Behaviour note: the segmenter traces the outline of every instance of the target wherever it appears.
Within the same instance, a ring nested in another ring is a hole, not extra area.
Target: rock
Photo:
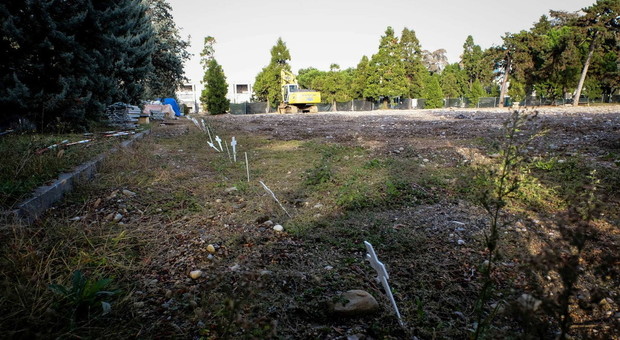
[[[222,203],[222,200],[220,199],[216,199],[215,202],[218,203]]]
[[[132,197],[136,195],[136,193],[126,189],[122,190],[122,192],[125,196]]]
[[[284,229],[282,225],[276,224],[273,228],[274,231],[278,232],[282,232]]]
[[[368,292],[361,290],[351,290],[344,293],[338,297],[338,302],[337,302],[331,306],[334,313],[344,316],[352,316],[368,314],[375,312],[380,308],[375,298]]]
[[[329,271],[330,270],[334,269],[333,268],[333,266],[327,265],[329,266],[325,266],[324,269]]]
[[[458,245],[464,245],[465,243],[465,241],[461,239],[460,238],[457,242]]]
[[[236,264],[232,266],[229,269],[232,271],[237,271],[241,268],[240,265]]]
[[[422,160],[424,163],[428,163],[429,161],[430,160],[425,158]]]
[[[225,191],[227,193],[234,192],[232,191],[237,191],[238,189],[234,186],[232,187],[226,188]]]
[[[202,271],[200,270],[194,270],[189,273],[189,276],[193,279],[197,279],[201,277],[202,275]]]
[[[263,225],[267,227],[270,227],[274,225],[274,222],[270,221],[272,220],[268,220],[264,222]]]
[[[119,222],[123,217],[123,215],[119,213],[118,213],[114,216],[113,221],[115,222]]]
[[[324,204],[318,203],[314,205],[313,208],[318,209],[322,208],[324,206],[322,205]]]
[[[215,247],[211,244],[210,243],[207,247],[207,251],[212,254],[216,252],[216,251]]]
[[[528,294],[524,293],[517,300],[518,303],[526,310],[531,311],[535,311],[539,308],[542,303],[542,301],[537,299],[532,296]]]

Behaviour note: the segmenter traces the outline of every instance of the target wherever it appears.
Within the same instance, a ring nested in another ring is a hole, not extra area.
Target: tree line
[[[8,0],[0,3],[0,75],[0,104],[4,111],[0,118],[0,125],[5,125],[17,117],[26,118],[36,125],[38,130],[55,130],[62,126],[74,129],[85,129],[92,123],[102,120],[106,106],[116,102],[137,103],[141,100],[175,96],[175,92],[184,80],[183,63],[191,56],[187,51],[189,43],[181,38],[171,13],[171,6],[164,0],[74,0],[70,1],[42,0],[34,1]]]
[[[552,99],[577,98],[582,94],[595,98],[616,93],[620,85],[619,59],[620,41],[620,0],[599,0],[594,4],[578,12],[550,11],[549,15],[543,15],[530,29],[515,33],[507,33],[502,38],[502,45],[484,49],[477,45],[472,36],[467,36],[459,62],[448,64],[445,50],[429,51],[423,50],[414,30],[405,27],[398,37],[392,27],[388,27],[380,40],[377,52],[369,58],[363,55],[356,68],[341,69],[338,64],[332,64],[328,72],[311,67],[299,70],[298,79],[300,86],[320,91],[324,102],[331,103],[362,99],[387,103],[398,98],[424,98],[426,108],[442,107],[445,98],[466,98],[475,105],[481,97],[510,97],[517,102],[532,94]],[[280,68],[290,70],[291,55],[281,37],[272,48],[270,63],[254,78],[254,100],[268,102],[273,108],[280,103]]]

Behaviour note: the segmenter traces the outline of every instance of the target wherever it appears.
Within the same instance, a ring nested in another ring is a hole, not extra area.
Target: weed
[[[492,296],[494,287],[492,276],[499,253],[502,231],[509,222],[501,215],[509,200],[519,189],[523,159],[523,153],[527,140],[520,140],[522,130],[528,122],[536,116],[537,112],[532,115],[526,114],[515,110],[504,125],[504,138],[500,148],[499,165],[489,165],[484,169],[480,169],[476,181],[481,184],[479,195],[479,202],[486,211],[490,219],[488,232],[485,232],[485,244],[487,253],[485,263],[482,268],[483,282],[475,308],[476,320],[473,338],[477,339],[481,338],[488,328],[495,313],[490,313],[485,316],[485,306]]]
[[[112,282],[112,278],[107,278],[96,280],[87,279],[81,271],[78,270],[73,273],[71,286],[67,287],[62,285],[54,284],[49,285],[49,289],[56,294],[62,297],[62,303],[66,303],[71,310],[70,323],[74,324],[76,320],[88,319],[92,314],[93,309],[97,307],[101,307],[101,315],[105,315],[109,313],[112,308],[108,300],[119,293],[119,290],[105,290]]]

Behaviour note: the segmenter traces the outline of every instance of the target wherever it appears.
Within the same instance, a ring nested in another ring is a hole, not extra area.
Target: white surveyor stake
[[[219,145],[220,152],[221,150],[223,153],[222,143],[221,143],[222,141],[220,137],[216,135],[216,138],[215,139]]]
[[[233,152],[233,159],[236,164],[236,148],[237,142],[234,136],[232,138],[231,144]]]
[[[381,283],[389,298],[398,318],[399,324],[404,327],[402,319],[388,283],[389,276],[385,268],[385,265],[381,262],[378,259],[372,245],[368,242],[364,241],[367,251],[366,258],[370,263],[371,266],[377,271],[378,275],[376,278],[377,282]]]

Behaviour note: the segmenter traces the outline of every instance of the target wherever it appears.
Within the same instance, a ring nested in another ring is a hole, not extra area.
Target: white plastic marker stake
[[[404,326],[402,319],[388,283],[389,276],[387,272],[383,263],[379,261],[374,250],[373,246],[368,242],[364,241],[367,250],[366,259],[369,261],[371,266],[377,271],[378,276],[375,278],[377,282],[381,283],[395,311],[398,318],[399,323],[403,328]]]
[[[225,139],[224,142],[227,152],[229,160],[232,162],[230,150],[229,151],[228,145]]]
[[[202,128],[203,132],[206,131],[206,128],[204,119],[201,119]]]
[[[211,144],[213,144],[213,140],[208,127],[206,127],[206,130],[208,134],[210,141]]]
[[[207,144],[218,152],[220,152],[220,150],[211,142],[207,142]]]
[[[247,152],[244,152],[245,156],[246,167],[247,177],[247,181],[250,182],[249,165],[248,161]]]
[[[284,211],[290,219],[291,218],[292,218],[290,214],[288,212],[280,202],[272,191],[261,181],[258,182],[264,187],[264,188],[267,192],[271,194],[271,195],[274,199]]]
[[[236,148],[237,142],[234,136],[232,138],[231,145],[233,152],[233,159],[236,164]]]
[[[221,144],[222,141],[220,137],[218,136],[217,135],[215,139],[219,145],[220,151],[222,151],[223,153],[222,142]]]

